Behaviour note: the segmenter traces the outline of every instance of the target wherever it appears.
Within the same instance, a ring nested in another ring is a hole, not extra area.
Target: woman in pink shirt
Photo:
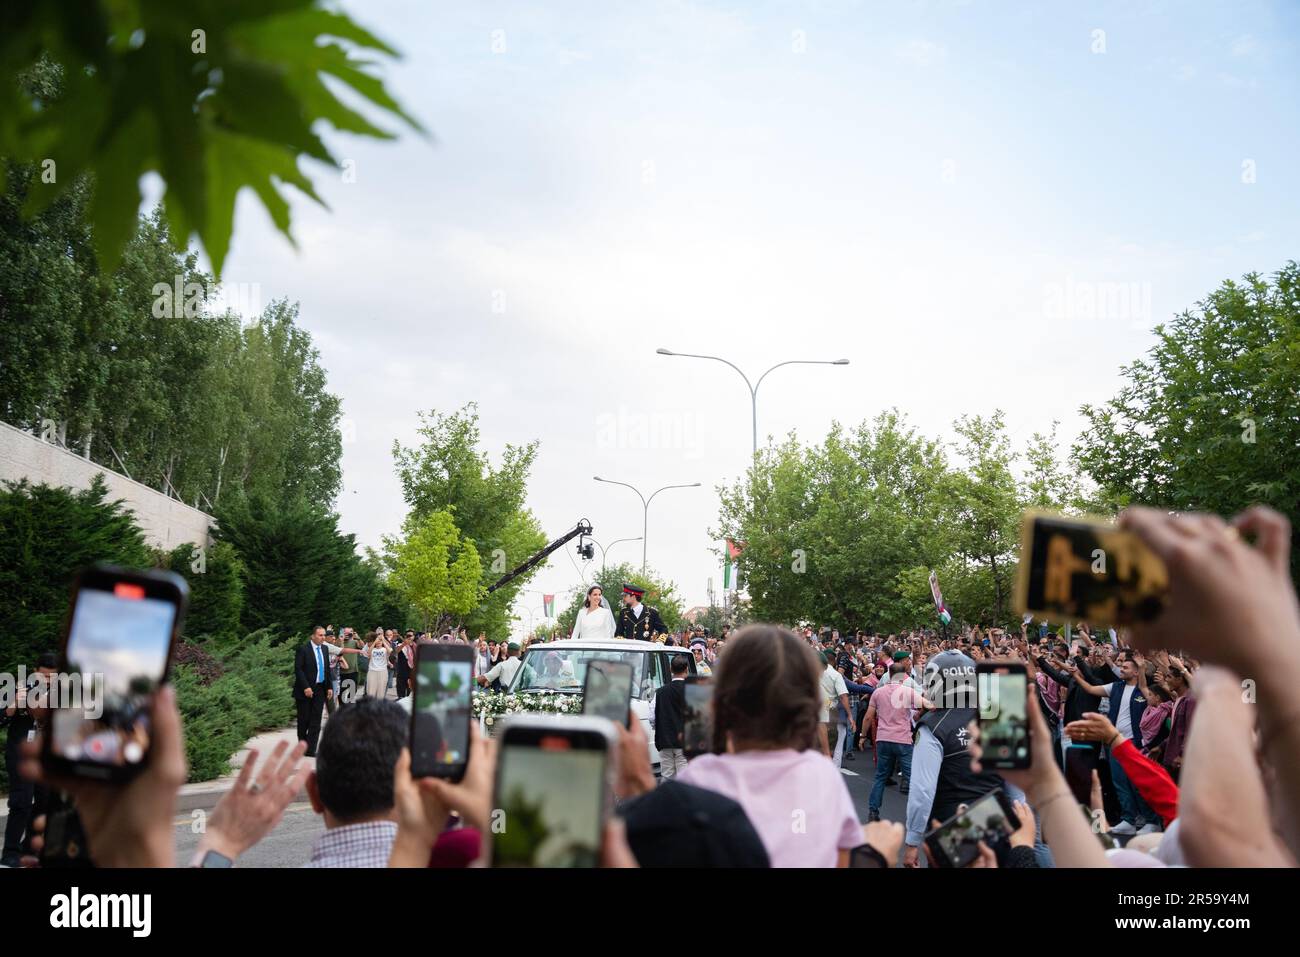
[[[697,757],[677,776],[680,781],[725,794],[741,805],[764,844],[773,867],[845,867],[850,849],[864,843],[862,829],[842,775],[816,745],[821,704],[820,667],[812,650],[788,630],[768,625],[750,625],[735,633],[728,642],[728,653],[713,674],[712,719],[714,753]]]
[[[1142,753],[1151,757],[1153,752],[1163,748],[1165,737],[1162,731],[1166,730],[1165,722],[1171,718],[1174,707],[1174,698],[1168,690],[1159,685],[1151,685],[1148,690],[1148,703],[1142,714],[1140,721],[1141,739],[1143,743]]]

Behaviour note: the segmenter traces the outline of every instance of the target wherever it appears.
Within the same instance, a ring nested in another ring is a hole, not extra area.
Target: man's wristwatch
[[[191,862],[190,866],[198,868],[232,868],[235,860],[209,848],[206,852],[197,852]]]

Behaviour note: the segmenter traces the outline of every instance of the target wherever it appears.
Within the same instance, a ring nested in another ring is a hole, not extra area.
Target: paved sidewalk
[[[214,780],[183,785],[177,797],[177,813],[183,813],[198,809],[210,810],[233,785],[251,750],[256,749],[264,760],[280,741],[286,741],[291,746],[297,742],[296,726],[264,733],[252,737],[231,759],[231,773]],[[315,758],[303,758],[304,767],[314,768]],[[294,801],[307,801],[306,792],[300,791]]]

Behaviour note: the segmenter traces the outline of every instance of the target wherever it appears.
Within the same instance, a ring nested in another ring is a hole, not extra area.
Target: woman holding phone
[[[773,867],[846,867],[850,850],[864,843],[861,826],[842,775],[818,747],[821,667],[812,649],[789,630],[772,625],[749,625],[734,634],[712,677],[712,713],[713,753],[695,757],[675,779],[720,793],[740,803],[766,848]]]
[[[369,662],[366,679],[366,696],[381,699],[385,697],[388,683],[389,661],[392,650],[382,629],[376,629],[367,648],[363,653]]]
[[[593,585],[588,591],[583,606],[578,610],[571,635],[572,639],[602,640],[606,641],[614,639],[616,627],[612,612],[603,602],[603,593],[600,585]]]

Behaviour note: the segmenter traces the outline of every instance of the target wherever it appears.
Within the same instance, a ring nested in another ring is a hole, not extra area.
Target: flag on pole
[[[733,569],[737,560],[743,549],[743,543],[737,543],[728,537],[726,541],[727,554],[724,564],[724,591],[733,590]]]
[[[548,619],[554,618],[554,594],[543,594],[543,607],[544,617]]]
[[[942,596],[937,577],[937,573],[932,570],[929,575],[929,583],[939,619],[944,626],[948,625],[951,621],[951,616],[943,602]]]

